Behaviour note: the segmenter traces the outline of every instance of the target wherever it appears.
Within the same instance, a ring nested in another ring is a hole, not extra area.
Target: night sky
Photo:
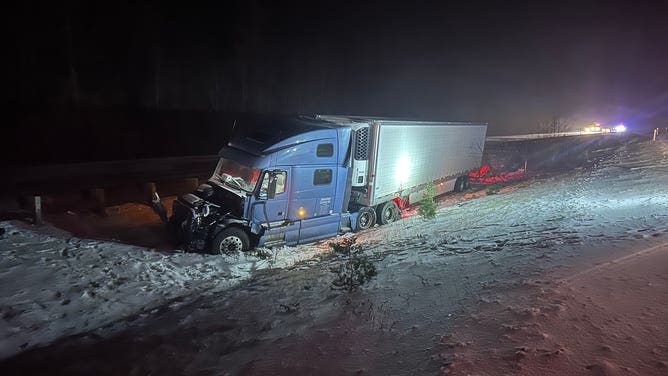
[[[593,121],[610,123],[622,121],[632,127],[649,128],[668,125],[668,11],[660,2],[577,2],[573,5],[511,2],[412,2],[286,2],[249,0],[245,1],[183,2],[178,5],[139,2],[128,4],[112,1],[52,2],[23,1],[10,12],[9,29],[16,44],[10,46],[8,100],[21,116],[37,110],[139,109],[162,112],[171,110],[267,113],[320,113],[409,117],[459,121],[488,121],[490,135],[536,132],[539,123],[555,115],[569,118],[575,128]]]

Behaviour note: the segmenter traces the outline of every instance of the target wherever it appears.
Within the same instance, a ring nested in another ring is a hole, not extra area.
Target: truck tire
[[[383,225],[391,223],[399,219],[399,215],[400,213],[397,204],[393,201],[389,201],[379,205],[376,210],[376,215],[377,221],[379,225]]]
[[[376,222],[376,213],[374,209],[369,207],[363,207],[359,210],[355,228],[355,232],[366,230],[373,227]]]
[[[212,245],[212,249],[213,253],[217,253],[229,255],[236,254],[240,252],[246,252],[249,248],[249,237],[242,229],[234,227],[230,227],[221,231],[214,239]]]
[[[460,178],[461,182],[460,185],[461,189],[460,192],[463,192],[470,188],[470,180],[468,176],[461,176]]]
[[[461,176],[456,179],[454,187],[454,192],[459,193],[459,192],[463,192],[466,188],[466,184],[465,177],[463,176]]]

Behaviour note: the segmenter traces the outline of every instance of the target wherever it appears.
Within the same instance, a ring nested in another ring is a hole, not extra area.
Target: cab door
[[[287,186],[289,176],[287,168],[278,168],[271,171],[265,171],[261,177],[261,182],[260,189],[257,193],[257,199],[253,204],[252,212],[253,222],[267,224],[271,227],[278,227],[284,225],[287,216],[287,212],[289,197]],[[268,192],[271,187],[275,185],[275,192],[274,197],[268,197]]]

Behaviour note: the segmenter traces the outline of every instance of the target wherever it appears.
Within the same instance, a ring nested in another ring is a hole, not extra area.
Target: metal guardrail
[[[578,136],[594,136],[613,135],[618,133],[589,132],[583,131],[568,131],[570,132],[548,133],[542,133],[521,135],[499,136],[491,136],[486,138],[486,141],[497,142],[515,141],[524,140],[542,139],[551,138],[561,137]]]
[[[219,158],[216,154],[206,156],[195,156],[126,160],[62,164],[0,169],[3,182],[0,186],[0,192],[7,194],[22,194],[37,195],[46,193],[77,189],[100,188],[124,184],[164,181],[186,178],[197,178],[210,176]]]

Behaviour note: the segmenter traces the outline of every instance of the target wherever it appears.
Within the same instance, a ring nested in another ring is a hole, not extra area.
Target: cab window
[[[276,177],[276,193],[277,195],[285,192],[286,188],[287,172],[281,171],[275,175]],[[264,172],[263,177],[260,189],[259,196],[261,198],[267,198],[267,190],[269,186],[270,178],[270,172]]]
[[[317,147],[316,153],[317,157],[332,157],[334,153],[334,148],[333,144],[329,143],[325,143],[327,144],[318,144]]]
[[[331,183],[332,181],[332,169],[317,169],[314,171],[313,184],[316,185],[327,185]]]

